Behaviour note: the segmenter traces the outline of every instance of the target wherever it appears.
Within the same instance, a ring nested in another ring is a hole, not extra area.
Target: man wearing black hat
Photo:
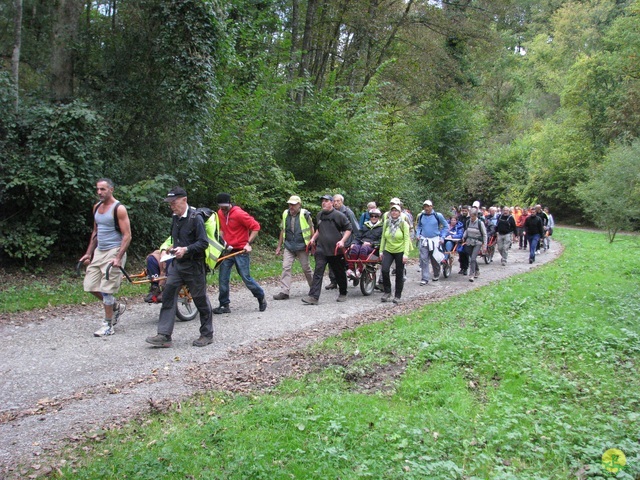
[[[193,346],[202,347],[213,343],[212,309],[206,293],[205,251],[208,245],[208,240],[202,216],[195,214],[195,208],[188,207],[186,190],[175,186],[167,195],[165,201],[169,203],[173,214],[173,220],[171,234],[173,244],[169,251],[176,256],[170,269],[163,294],[158,326],[158,335],[146,338],[146,342],[156,347],[171,347],[172,343],[171,337],[175,321],[177,296],[182,285],[186,284],[193,299],[194,303],[200,314],[200,337],[193,342]]]
[[[231,195],[227,193],[219,193],[216,200],[220,209],[217,213],[220,223],[220,230],[230,252],[234,253],[241,252],[222,261],[219,268],[219,306],[213,310],[214,314],[230,313],[230,291],[229,284],[232,267],[236,265],[236,269],[244,283],[258,301],[260,312],[266,311],[267,305],[264,291],[250,275],[250,253],[252,249],[251,245],[261,228],[259,223],[248,213],[239,207],[231,203]]]
[[[335,276],[339,289],[338,303],[346,301],[347,289],[347,282],[343,251],[346,242],[349,238],[353,228],[347,216],[335,209],[333,205],[333,197],[329,195],[321,196],[322,208],[317,217],[317,228],[309,242],[317,245],[315,259],[316,264],[311,287],[308,296],[303,298],[302,302],[306,304],[317,305],[321,291],[324,272],[328,263]]]

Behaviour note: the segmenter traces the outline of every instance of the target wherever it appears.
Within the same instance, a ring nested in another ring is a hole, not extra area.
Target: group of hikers
[[[534,262],[540,240],[552,234],[554,218],[538,205],[527,209],[505,207],[482,209],[477,201],[471,206],[452,207],[447,218],[435,210],[431,200],[424,200],[423,210],[415,219],[399,198],[392,198],[384,213],[371,201],[358,220],[350,208],[345,205],[343,195],[327,195],[320,197],[321,209],[314,221],[310,212],[303,208],[300,196],[292,195],[287,201],[287,208],[282,212],[280,232],[275,253],[283,256],[279,291],[272,299],[281,301],[290,299],[293,263],[298,260],[309,288],[308,294],[300,300],[307,305],[318,305],[325,271],[329,265],[329,283],[324,289],[338,289],[337,303],[346,301],[348,282],[358,283],[365,263],[373,262],[382,265],[378,288],[382,290],[381,302],[401,303],[406,276],[405,265],[414,246],[419,248],[421,278],[420,286],[439,280],[443,265],[455,251],[459,257],[461,275],[467,275],[472,283],[479,275],[477,256],[486,250],[490,238],[495,234],[502,265],[506,265],[511,242],[518,242],[519,248],[529,248],[529,263]],[[186,284],[200,317],[200,336],[192,342],[194,346],[203,347],[213,342],[212,315],[230,313],[230,277],[233,266],[257,301],[259,312],[267,309],[265,291],[250,275],[250,252],[261,227],[254,217],[232,202],[230,193],[219,193],[216,198],[218,210],[197,209],[187,203],[187,193],[182,187],[173,187],[165,198],[173,213],[170,235],[160,248],[149,255],[146,264],[151,286],[145,302],[162,304],[156,335],[145,339],[153,347],[171,347],[179,290]],[[124,269],[127,249],[132,239],[127,209],[113,197],[114,185],[110,179],[102,178],[96,184],[99,201],[94,207],[94,226],[89,246],[80,261],[87,265],[84,288],[102,301],[104,308],[104,320],[94,335],[98,337],[112,335],[126,305],[115,300],[122,276],[118,274],[108,275],[109,269]],[[206,293],[206,267],[219,268],[219,306],[213,309]],[[311,266],[310,257],[315,257],[315,268]],[[395,273],[395,283],[392,291],[391,278]]]

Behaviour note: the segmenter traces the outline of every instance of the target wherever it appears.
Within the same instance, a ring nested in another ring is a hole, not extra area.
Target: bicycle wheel
[[[177,298],[176,312],[176,316],[178,320],[183,322],[190,321],[195,319],[198,313],[198,311],[192,299],[187,296]]]
[[[448,278],[450,276],[451,272],[451,258],[442,262],[442,271],[444,278]]]
[[[376,273],[375,268],[365,267],[362,272],[360,280],[360,287],[361,291],[364,296],[368,296],[372,294],[374,290],[375,286],[376,278]]]

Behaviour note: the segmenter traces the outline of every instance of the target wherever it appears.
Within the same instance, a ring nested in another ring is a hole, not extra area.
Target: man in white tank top
[[[88,265],[84,281],[84,290],[91,293],[103,302],[105,312],[101,327],[94,334],[97,338],[115,333],[114,327],[124,310],[124,305],[116,303],[114,295],[118,291],[122,276],[119,268],[126,265],[126,251],[131,241],[131,232],[129,218],[126,208],[113,197],[114,186],[113,181],[107,178],[101,178],[96,183],[97,193],[100,201],[93,206],[94,218],[93,230],[87,250],[79,261]],[[108,280],[105,278],[108,265],[113,265]]]

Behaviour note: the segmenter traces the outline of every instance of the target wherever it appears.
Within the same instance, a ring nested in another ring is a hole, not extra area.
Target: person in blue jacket
[[[449,225],[449,229],[445,238],[445,243],[444,247],[445,253],[445,261],[448,260],[450,252],[455,248],[458,241],[462,239],[465,230],[463,222],[458,220],[454,215],[450,220]]]

